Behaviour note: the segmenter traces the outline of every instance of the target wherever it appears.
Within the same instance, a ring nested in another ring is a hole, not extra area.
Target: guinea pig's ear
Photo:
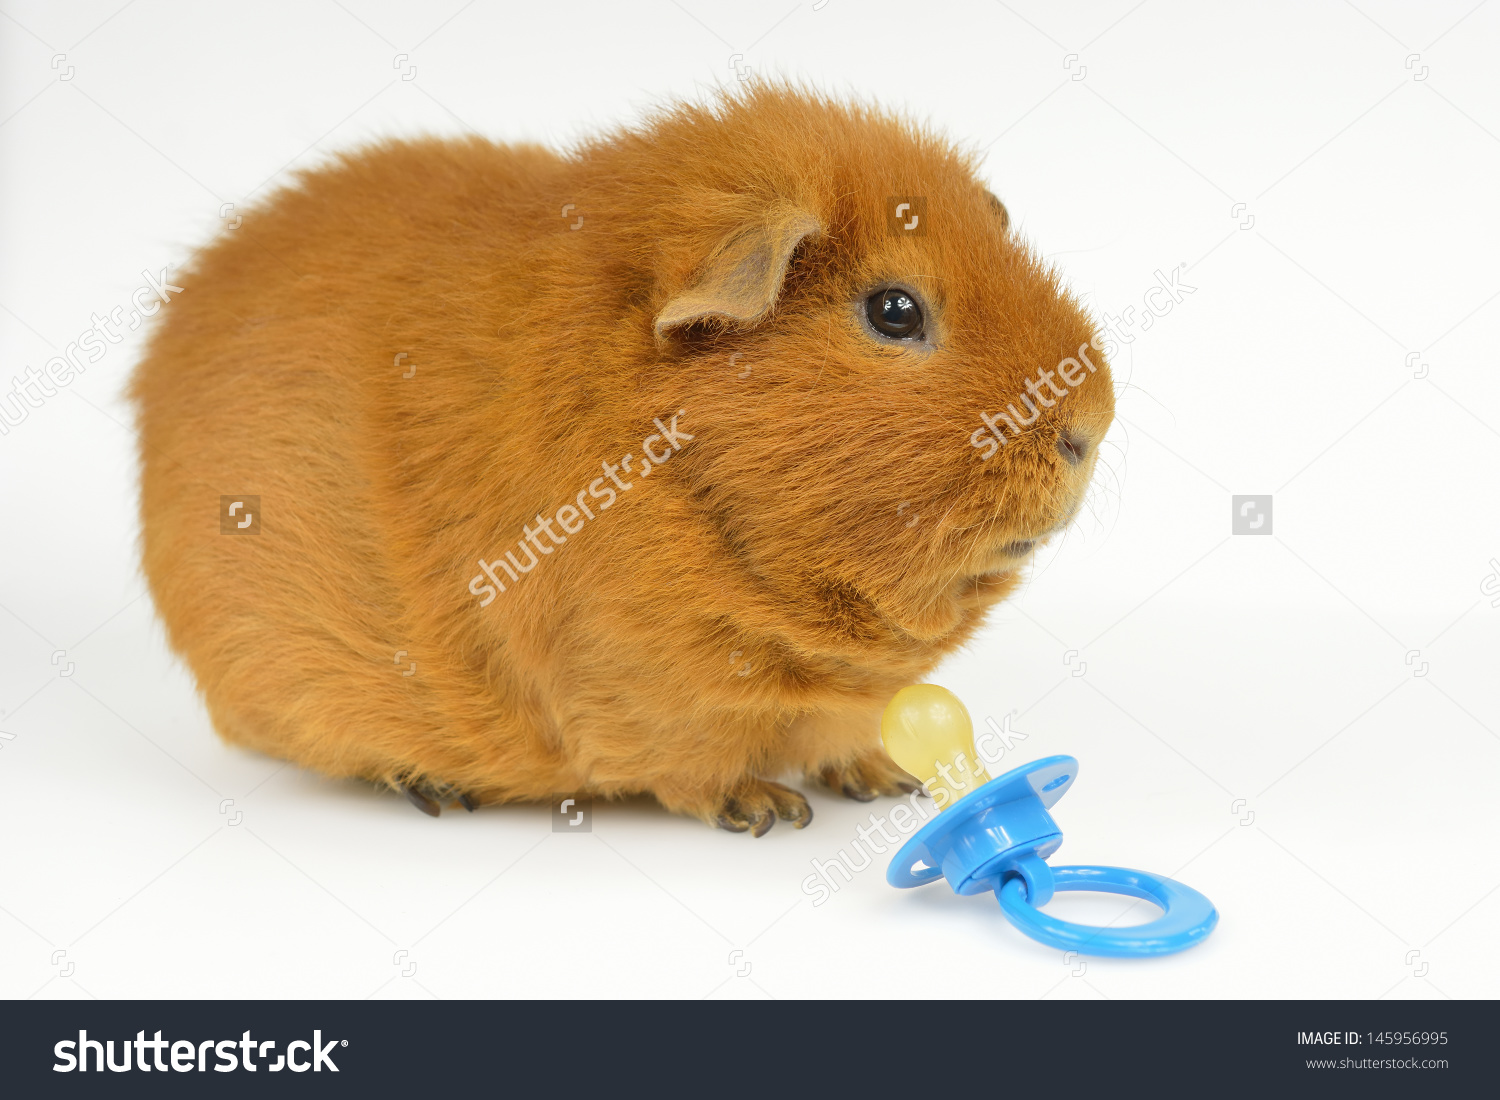
[[[654,331],[659,342],[673,331],[698,322],[716,322],[745,328],[764,319],[772,310],[779,295],[793,252],[804,239],[820,236],[824,229],[817,217],[803,209],[784,203],[769,210],[766,216],[731,233],[700,268],[691,283],[668,302],[655,319]]]
[[[1002,232],[1008,232],[1010,225],[1010,217],[1007,209],[999,198],[992,192],[987,192],[988,198],[1000,217]]]

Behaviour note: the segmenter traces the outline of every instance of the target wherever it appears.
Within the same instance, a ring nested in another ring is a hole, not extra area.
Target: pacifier
[[[890,757],[915,777],[931,776],[925,784],[940,812],[901,847],[887,868],[887,882],[898,888],[912,888],[945,877],[953,890],[963,896],[993,890],[1008,921],[1024,934],[1047,945],[1084,954],[1121,957],[1161,955],[1181,951],[1204,940],[1217,924],[1218,912],[1204,895],[1167,877],[1125,868],[1083,865],[1051,867],[1045,860],[1059,849],[1064,838],[1048,811],[1069,790],[1079,771],[1075,757],[1051,755],[989,779],[974,745],[972,721],[962,702],[946,688],[922,683],[899,691],[883,713],[880,734]],[[1041,911],[1059,890],[1115,893],[1151,901],[1164,911],[1159,919],[1137,926],[1118,928],[1090,926],[1061,920]]]

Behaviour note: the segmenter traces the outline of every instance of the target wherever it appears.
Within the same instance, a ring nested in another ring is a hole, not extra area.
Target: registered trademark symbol
[[[349,1040],[345,1039],[341,1041],[341,1046],[348,1047],[348,1041]]]

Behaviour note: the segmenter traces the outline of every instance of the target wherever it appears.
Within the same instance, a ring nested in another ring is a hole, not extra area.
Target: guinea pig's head
[[[638,311],[655,353],[640,386],[663,407],[681,408],[696,438],[678,471],[683,490],[717,533],[725,568],[741,570],[779,597],[829,646],[898,644],[922,650],[965,635],[984,608],[1010,590],[1035,548],[1069,525],[1080,507],[1115,407],[1112,380],[1095,327],[1049,266],[1019,237],[1003,204],[979,181],[974,160],[928,132],[869,107],[839,103],[782,86],[760,85],[704,108],[681,108],[658,119],[631,155],[657,173],[640,225],[650,229],[651,292]]]

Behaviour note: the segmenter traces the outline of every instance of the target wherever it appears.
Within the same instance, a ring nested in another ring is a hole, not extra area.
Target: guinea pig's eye
[[[910,293],[898,288],[879,290],[867,299],[867,314],[870,325],[880,334],[896,339],[915,339],[921,337],[923,324],[922,311]]]

